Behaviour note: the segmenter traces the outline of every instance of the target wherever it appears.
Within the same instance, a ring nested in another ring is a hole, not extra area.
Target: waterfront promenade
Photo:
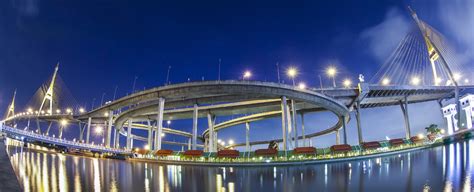
[[[21,188],[19,184],[15,173],[11,165],[9,157],[6,151],[6,149],[4,141],[2,136],[0,136],[0,179],[2,182],[2,184],[0,184],[0,192],[15,191],[21,191]]]

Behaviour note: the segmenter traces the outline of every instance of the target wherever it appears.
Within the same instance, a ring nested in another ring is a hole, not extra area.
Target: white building
[[[461,128],[462,129],[470,129],[473,127],[474,111],[474,95],[470,94],[467,94],[460,98],[460,107],[461,105],[460,112],[461,112],[460,117],[460,126],[459,128],[458,123],[456,107],[454,100],[442,108],[443,115],[446,119],[447,126],[447,130],[448,134],[452,134],[453,132],[457,131]]]

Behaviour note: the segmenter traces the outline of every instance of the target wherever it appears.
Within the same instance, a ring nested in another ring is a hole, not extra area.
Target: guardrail
[[[39,141],[52,144],[60,145],[73,148],[80,149],[88,150],[107,153],[122,154],[131,154],[131,151],[122,149],[112,148],[90,144],[75,142],[43,135],[38,134],[24,130],[22,130],[3,125],[0,125],[0,131],[12,135],[16,135],[22,137],[22,139],[26,139],[30,140]]]

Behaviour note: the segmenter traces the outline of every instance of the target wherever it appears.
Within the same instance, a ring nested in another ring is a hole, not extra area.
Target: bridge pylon
[[[9,106],[8,105],[8,110],[6,114],[4,119],[6,119],[15,115],[15,105],[16,91],[17,93],[16,89],[15,89],[12,99],[12,100]]]
[[[55,68],[55,70],[53,74],[53,76],[50,83],[45,95],[40,106],[39,111],[40,112],[42,111],[44,106],[47,100],[49,103],[49,110],[46,111],[46,113],[52,114],[53,112],[53,103],[54,87],[57,75],[57,73],[59,69],[59,62],[58,62]],[[41,113],[38,113],[38,117],[40,114]]]

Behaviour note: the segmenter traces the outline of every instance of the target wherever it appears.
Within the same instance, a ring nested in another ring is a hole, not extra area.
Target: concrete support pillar
[[[165,99],[163,98],[159,98],[158,110],[157,121],[157,129],[155,133],[155,145],[154,150],[161,150],[162,136],[161,138],[162,133],[163,123],[163,115],[164,111]]]
[[[285,154],[288,149],[287,142],[287,120],[288,112],[287,107],[288,109],[287,100],[285,96],[284,95],[281,99],[281,104],[282,118],[282,131],[283,147],[284,152],[285,150]]]
[[[151,121],[149,120],[147,120],[148,132],[147,144],[150,150],[151,148],[152,150],[153,144],[153,126],[151,125]]]
[[[343,133],[344,144],[348,144],[347,138],[346,123],[345,118],[346,120],[345,116],[342,116]]]
[[[83,126],[82,127],[80,122],[79,121],[78,125],[80,129],[79,142],[82,142],[85,129],[85,125]]]
[[[131,137],[132,131],[132,120],[130,119],[128,120],[127,133],[126,148],[128,149],[132,149],[131,145],[132,135]]]
[[[59,125],[59,134],[58,138],[61,139],[62,139],[63,130],[63,126],[61,125]]]
[[[408,113],[408,101],[406,95],[403,101],[400,101],[400,106],[404,116],[405,125],[406,133],[405,137],[406,139],[410,139],[411,137],[410,125]]]
[[[298,147],[298,134],[297,127],[296,114],[295,101],[293,100],[291,100],[291,107],[292,113],[291,111],[292,116],[291,120],[292,122],[293,134],[294,146],[295,148]]]
[[[91,123],[92,120],[90,116],[88,119],[87,125],[86,136],[86,143],[88,143],[89,145],[90,141],[90,137]]]
[[[340,143],[340,133],[339,129],[335,131],[336,135],[336,145],[339,145]]]
[[[246,151],[249,152],[250,152],[250,139],[249,141],[250,127],[249,122],[246,122]]]
[[[119,129],[115,129],[115,132],[114,145],[115,148],[120,148],[120,131]]]
[[[197,132],[198,116],[198,105],[196,104],[194,104],[193,111],[193,117],[192,134],[192,150],[196,150],[197,148]]]
[[[216,149],[214,145],[215,144],[214,139],[214,124],[215,116],[214,116],[210,113],[207,114],[209,130],[208,137],[208,151],[211,152],[216,152]]]
[[[301,124],[302,132],[303,146],[307,146],[305,131],[304,117],[304,113],[299,114],[301,115]]]
[[[356,120],[358,132],[358,138],[359,144],[362,144],[363,142],[363,138],[361,125],[360,114],[360,101],[357,101],[355,106],[356,114]]]
[[[191,150],[191,144],[192,146],[191,141],[192,139],[190,137],[188,140],[188,150]]]
[[[107,129],[105,141],[105,145],[106,147],[110,147],[111,141],[111,137],[113,122],[113,111],[109,110],[111,111],[108,111],[108,116]]]

